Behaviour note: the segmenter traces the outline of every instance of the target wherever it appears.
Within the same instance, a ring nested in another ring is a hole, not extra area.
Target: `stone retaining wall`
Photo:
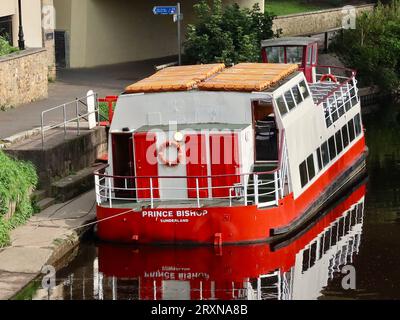
[[[290,36],[307,35],[323,33],[329,30],[342,27],[342,22],[347,13],[343,8],[336,8],[334,9],[323,10],[304,13],[279,16],[274,20],[273,28],[274,32],[278,31],[280,28],[282,31],[282,36]],[[374,10],[374,4],[354,6],[356,15],[358,15],[363,12]]]
[[[45,98],[48,96],[48,54],[46,49],[41,48],[39,49],[27,49],[23,51],[0,57],[0,109],[4,110],[22,104]]]

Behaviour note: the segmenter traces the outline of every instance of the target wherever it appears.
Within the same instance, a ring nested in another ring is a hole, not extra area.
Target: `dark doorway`
[[[255,156],[256,162],[271,161],[278,161],[278,130],[276,124],[272,103],[258,102],[253,102],[253,123],[255,135]]]
[[[135,179],[133,178],[135,170],[134,169],[133,144],[133,138],[132,133],[112,133],[112,151],[113,173],[114,176],[121,176],[121,178],[118,177],[114,178],[114,188],[121,188],[121,190],[115,189],[115,196],[118,198],[124,198],[129,199],[136,198],[136,192],[133,190],[127,190],[127,188],[135,188]]]
[[[66,68],[67,66],[67,52],[68,46],[67,35],[66,31],[56,30],[55,33],[55,52],[56,66],[59,68]]]

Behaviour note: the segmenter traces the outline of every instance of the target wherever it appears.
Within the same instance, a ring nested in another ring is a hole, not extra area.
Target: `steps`
[[[274,192],[275,188],[275,184],[273,183],[274,179],[274,174],[261,174],[257,176],[259,185],[258,189],[259,199],[259,203],[269,202],[275,200],[275,196]],[[270,162],[266,163],[258,163],[253,166],[253,172],[265,172],[273,170],[277,167],[277,162]],[[254,177],[255,176],[251,175],[248,182],[247,195],[248,193],[248,203],[255,203],[254,188]]]
[[[51,195],[55,198],[57,202],[65,202],[77,196],[94,188],[94,177],[93,172],[99,168],[104,166],[104,164],[98,164],[93,166],[83,169],[59,180],[51,184]]]
[[[56,203],[56,202],[55,198],[49,197],[48,198],[46,190],[37,190],[33,192],[31,196],[31,200],[35,203],[38,210],[42,211],[46,209]]]

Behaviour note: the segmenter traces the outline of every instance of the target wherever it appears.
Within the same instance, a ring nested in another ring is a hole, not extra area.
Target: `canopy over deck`
[[[281,38],[271,39],[261,41],[261,46],[264,47],[289,46],[306,46],[312,43],[318,42],[319,40],[318,38],[306,37],[285,37]]]
[[[229,68],[225,69],[225,64],[219,64],[195,65],[190,66],[172,67],[164,69],[149,77],[127,87],[125,93],[154,92],[183,91],[191,90],[197,87],[199,90],[214,91],[240,91],[244,92],[259,91],[267,89],[294,72],[299,68],[296,64],[278,64],[256,63],[241,63]]]

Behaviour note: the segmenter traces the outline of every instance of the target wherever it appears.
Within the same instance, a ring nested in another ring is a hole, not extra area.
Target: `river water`
[[[343,195],[337,202],[321,213],[319,218],[296,235],[282,243],[245,246],[224,247],[220,249],[204,248],[133,247],[94,243],[90,240],[84,241],[67,266],[57,272],[55,286],[52,290],[41,289],[41,281],[37,281],[21,298],[46,299],[76,299],[80,300],[101,299],[196,299],[400,299],[400,258],[398,246],[400,237],[400,104],[387,102],[374,109],[364,108],[363,120],[366,130],[367,143],[370,151],[368,162],[368,177]]]

